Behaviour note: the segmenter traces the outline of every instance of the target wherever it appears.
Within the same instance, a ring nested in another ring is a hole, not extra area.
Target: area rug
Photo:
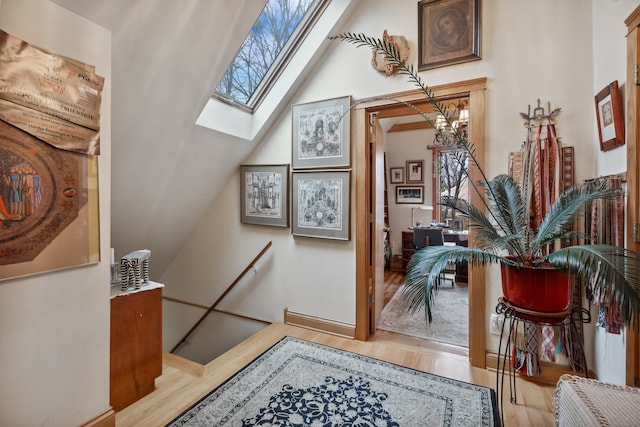
[[[468,289],[457,285],[453,287],[446,284],[441,286],[434,300],[434,306],[432,312],[432,323],[428,324],[425,320],[425,314],[423,310],[410,315],[408,308],[409,304],[402,295],[402,286],[382,310],[377,327],[379,329],[464,347],[468,347]]]
[[[290,337],[285,337],[221,385],[212,391],[166,426],[176,426],[337,426],[499,426],[495,393],[492,389],[426,373],[367,357]]]

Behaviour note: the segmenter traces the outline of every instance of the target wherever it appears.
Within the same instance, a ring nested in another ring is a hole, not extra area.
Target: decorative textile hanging
[[[590,243],[595,244],[608,244],[622,247],[624,244],[624,203],[623,196],[622,195],[612,200],[599,200],[592,203],[585,219],[585,228],[590,237]],[[614,334],[620,334],[623,323],[622,315],[617,305],[600,305],[598,316],[597,326],[605,328],[606,332]],[[622,178],[619,176],[609,176],[593,180],[594,185],[601,185],[607,188],[622,188]],[[599,295],[594,295],[592,300],[598,300]]]
[[[539,227],[542,220],[559,194],[575,184],[575,163],[574,148],[561,146],[555,127],[555,120],[561,108],[551,110],[550,103],[546,112],[538,99],[538,107],[531,112],[531,105],[527,113],[519,113],[525,120],[527,131],[527,138],[519,152],[509,154],[509,173],[521,187],[524,195],[528,195],[529,213],[531,230],[535,232]],[[581,347],[570,345],[577,340],[582,340],[582,325],[580,321],[575,330],[561,326],[539,325],[532,323],[528,324],[520,338],[520,346],[513,340],[516,353],[528,375],[535,375],[540,372],[539,360],[555,362],[559,353],[569,357],[572,365],[584,365],[583,353],[577,351]],[[572,308],[581,308],[582,300],[582,293],[579,286],[573,286]],[[561,242],[562,247],[577,244],[576,238]],[[549,245],[544,254],[552,252],[555,248]]]

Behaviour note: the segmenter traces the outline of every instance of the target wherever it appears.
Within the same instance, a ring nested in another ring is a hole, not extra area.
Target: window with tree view
[[[455,151],[440,151],[438,156],[439,174],[439,193],[440,197],[451,197],[459,199],[469,200],[467,171],[469,166],[468,152],[461,150]],[[440,221],[449,225],[455,229],[466,229],[468,226],[466,218],[459,217],[453,209],[447,206],[440,206]]]
[[[244,42],[236,56],[216,88],[215,95],[224,101],[235,103],[253,109],[259,102],[290,57],[320,12],[322,6],[328,0],[269,0]]]

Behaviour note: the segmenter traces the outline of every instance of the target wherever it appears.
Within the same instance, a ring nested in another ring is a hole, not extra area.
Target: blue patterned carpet
[[[492,389],[425,373],[371,358],[286,336],[280,341],[220,386],[215,389],[170,423],[170,427],[181,426],[205,427],[216,426],[412,426],[498,426],[495,393]]]

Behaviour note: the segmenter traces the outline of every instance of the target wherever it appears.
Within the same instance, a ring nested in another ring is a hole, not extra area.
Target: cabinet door
[[[115,411],[119,411],[155,389],[155,378],[161,375],[162,371],[162,290],[159,288],[111,298],[111,328],[110,389],[111,405]]]

